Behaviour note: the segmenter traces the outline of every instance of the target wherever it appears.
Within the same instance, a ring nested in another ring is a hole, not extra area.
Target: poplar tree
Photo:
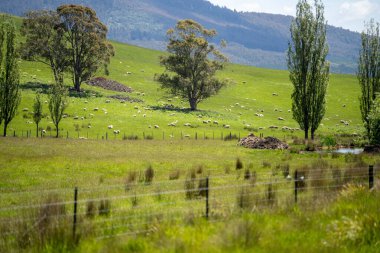
[[[7,132],[7,127],[14,117],[16,115],[17,109],[20,103],[21,97],[19,90],[19,70],[17,62],[18,59],[15,47],[16,31],[14,23],[6,18],[2,17],[0,21],[0,112],[2,121],[4,122],[3,132],[3,136],[6,136]]]
[[[328,47],[326,39],[326,24],[324,16],[324,7],[320,0],[314,1],[314,10],[307,0],[300,0],[297,5],[297,14],[290,27],[291,37],[288,47],[287,59],[290,79],[294,87],[292,95],[292,107],[293,117],[298,123],[300,127],[304,132],[305,139],[309,139],[309,130],[311,133],[311,139],[314,139],[315,134],[325,113],[326,101],[325,97],[329,78],[329,71],[330,67],[326,59],[328,52]]]
[[[361,112],[362,120],[366,129],[369,140],[371,136],[371,131],[369,115],[378,92],[380,92],[380,47],[379,24],[375,24],[373,18],[366,26],[366,30],[362,32],[361,37],[361,49],[359,55],[357,78],[358,78],[361,90],[361,95],[359,99],[360,103],[360,108]]]
[[[42,103],[41,98],[39,93],[37,93],[35,99],[33,107],[33,119],[36,124],[36,135],[38,138],[39,128],[39,122],[41,121],[42,117]]]

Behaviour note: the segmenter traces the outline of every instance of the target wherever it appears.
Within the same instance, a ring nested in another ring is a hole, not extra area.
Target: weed
[[[149,165],[147,169],[145,171],[145,182],[146,184],[150,184],[153,180],[154,176],[154,171],[151,165]]]

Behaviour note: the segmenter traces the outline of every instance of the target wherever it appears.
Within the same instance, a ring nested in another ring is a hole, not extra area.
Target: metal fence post
[[[296,169],[294,177],[294,197],[295,203],[297,203],[298,197],[298,172]]]
[[[78,191],[78,187],[75,187],[74,192],[74,205],[73,222],[73,237],[75,241],[76,235],[76,231],[77,215],[77,203]]]
[[[369,189],[372,189],[374,186],[374,167],[373,165],[369,165]]]
[[[206,177],[206,219],[210,218],[209,217],[209,177]]]

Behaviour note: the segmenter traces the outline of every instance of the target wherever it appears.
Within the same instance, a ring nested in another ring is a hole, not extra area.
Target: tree
[[[82,82],[87,80],[103,66],[105,69],[107,75],[108,71],[107,67],[110,61],[110,57],[114,55],[114,51],[112,45],[106,41],[107,28],[97,17],[95,11],[88,7],[77,5],[63,5],[57,8],[57,14],[61,22],[60,26],[64,31],[65,44],[67,47],[69,58],[69,66],[72,77],[75,90],[79,92],[80,88]]]
[[[290,79],[294,87],[292,95],[292,105],[293,117],[298,123],[305,134],[305,139],[309,139],[309,131],[311,131],[311,139],[314,139],[314,135],[325,113],[325,98],[327,87],[329,80],[329,63],[325,60],[328,53],[328,46],[326,40],[326,23],[324,17],[324,7],[320,0],[315,0],[314,5],[315,14],[310,4],[305,0],[300,0],[297,5],[297,14],[290,27],[291,37],[291,42],[289,42],[287,57],[288,65]]]
[[[368,120],[368,127],[370,130],[369,140],[371,145],[380,145],[380,98],[376,97],[372,104],[370,111],[367,118]]]
[[[59,124],[63,116],[64,112],[67,107],[67,90],[63,85],[63,84],[58,83],[54,85],[52,85],[52,86],[49,93],[49,98],[48,105],[50,113],[51,118],[56,129],[56,138],[60,137],[59,136]]]
[[[157,79],[161,84],[163,88],[169,89],[172,94],[178,95],[188,100],[190,105],[191,110],[196,110],[199,102],[217,93],[226,83],[219,80],[214,77],[216,72],[222,69],[227,61],[227,58],[220,53],[214,46],[209,44],[209,40],[216,36],[216,30],[208,30],[204,28],[199,24],[192,20],[182,20],[177,23],[175,29],[168,30],[167,35],[169,40],[167,50],[170,54],[169,56],[161,56],[160,61],[161,65],[165,67],[167,72],[160,75]],[[212,60],[208,59],[211,55]]]
[[[68,58],[69,52],[65,45],[64,36],[64,30],[60,25],[60,18],[55,11],[39,10],[37,11],[31,11],[27,13],[21,28],[21,34],[25,37],[25,41],[21,45],[20,51],[23,59],[37,61],[47,65],[51,68],[56,83],[63,83],[63,74],[68,68],[69,63]]]
[[[40,122],[42,118],[42,103],[41,98],[39,93],[37,93],[35,99],[33,107],[33,119],[36,124],[36,136],[38,137],[39,128],[38,127]]]
[[[19,70],[18,66],[17,61],[18,60],[15,48],[15,43],[16,31],[15,26],[11,20],[7,20],[3,17],[0,21],[0,97],[0,104],[1,118],[4,122],[4,127],[3,136],[6,136],[7,130],[8,125],[14,117],[21,99],[21,96],[19,90]]]
[[[371,108],[378,92],[380,92],[380,46],[379,23],[375,24],[373,19],[367,25],[366,31],[363,31],[361,35],[361,49],[359,55],[358,70],[357,75],[361,89],[360,106],[361,114],[367,133],[369,140],[371,136],[371,129],[369,120],[368,116],[371,110]]]

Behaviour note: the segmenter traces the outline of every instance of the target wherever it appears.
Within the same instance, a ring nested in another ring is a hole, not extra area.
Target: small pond
[[[331,153],[348,154],[359,154],[363,152],[363,149],[361,148],[338,148],[340,149],[332,150],[324,150],[319,152],[326,153]]]

